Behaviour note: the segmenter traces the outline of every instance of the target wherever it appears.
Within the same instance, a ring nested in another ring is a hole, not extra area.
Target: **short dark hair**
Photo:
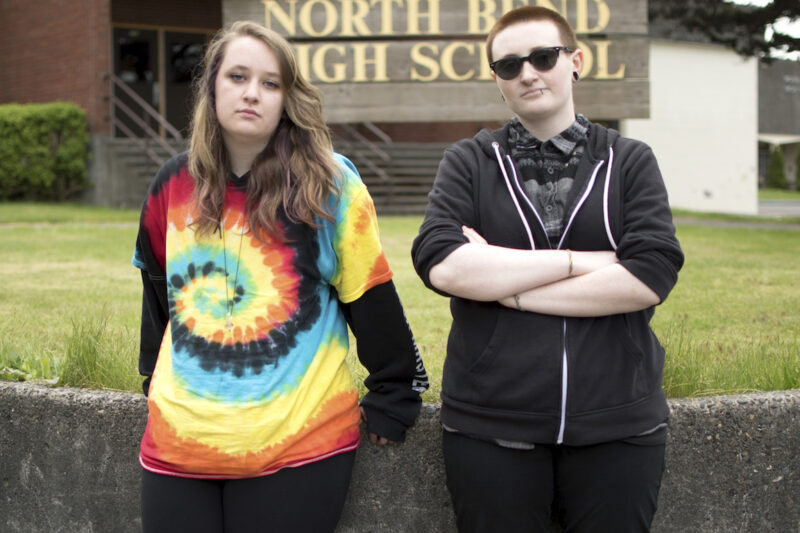
[[[557,28],[562,41],[561,45],[574,49],[578,48],[577,38],[574,31],[564,17],[557,12],[551,9],[539,6],[525,6],[510,11],[504,14],[494,25],[487,36],[486,45],[487,56],[491,64],[494,60],[492,50],[492,46],[496,35],[510,26],[520,23],[531,21],[538,21],[543,20],[552,22]]]

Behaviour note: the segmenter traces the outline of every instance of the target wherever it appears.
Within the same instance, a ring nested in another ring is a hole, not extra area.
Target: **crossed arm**
[[[619,264],[615,253],[610,251],[524,250],[505,248],[488,244],[483,237],[471,228],[463,227],[462,231],[469,241],[452,252],[430,270],[430,282],[438,289],[453,295],[479,301],[496,301],[508,307],[551,315],[583,317],[600,316],[637,311],[660,303],[660,299],[654,291]],[[572,272],[570,276],[570,254],[572,258]]]

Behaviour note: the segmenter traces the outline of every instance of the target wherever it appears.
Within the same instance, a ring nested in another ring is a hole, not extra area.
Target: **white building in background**
[[[728,48],[717,45],[653,39],[650,46],[650,118],[621,120],[619,125],[623,135],[643,140],[652,147],[659,162],[673,207],[697,211],[755,215],[758,210],[758,61],[753,58],[744,58]]]
[[[800,184],[797,180],[800,148],[800,60],[777,60],[769,64],[761,64],[759,70],[759,170],[760,178],[765,179],[769,158],[779,147],[784,157],[784,170],[788,184],[794,184],[795,189],[800,189]]]

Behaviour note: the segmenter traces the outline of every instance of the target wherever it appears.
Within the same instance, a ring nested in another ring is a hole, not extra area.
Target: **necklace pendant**
[[[233,323],[232,316],[230,312],[228,312],[226,316],[227,319],[225,324],[228,331],[231,332],[233,328]]]

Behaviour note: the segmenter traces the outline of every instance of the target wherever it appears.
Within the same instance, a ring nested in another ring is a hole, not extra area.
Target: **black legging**
[[[321,533],[334,531],[341,514],[350,480],[355,455],[354,451],[296,468],[285,468],[271,475],[255,478],[228,480],[209,480],[182,478],[143,471],[141,499],[143,533],[171,533],[190,532],[194,533],[295,532]]]
[[[550,515],[554,500],[566,532],[647,532],[655,512],[664,464],[665,445],[640,446],[623,442],[614,442],[582,447],[538,445],[532,450],[519,450],[445,431],[443,435],[443,448],[448,488],[451,494],[460,533],[491,533],[550,532]]]

